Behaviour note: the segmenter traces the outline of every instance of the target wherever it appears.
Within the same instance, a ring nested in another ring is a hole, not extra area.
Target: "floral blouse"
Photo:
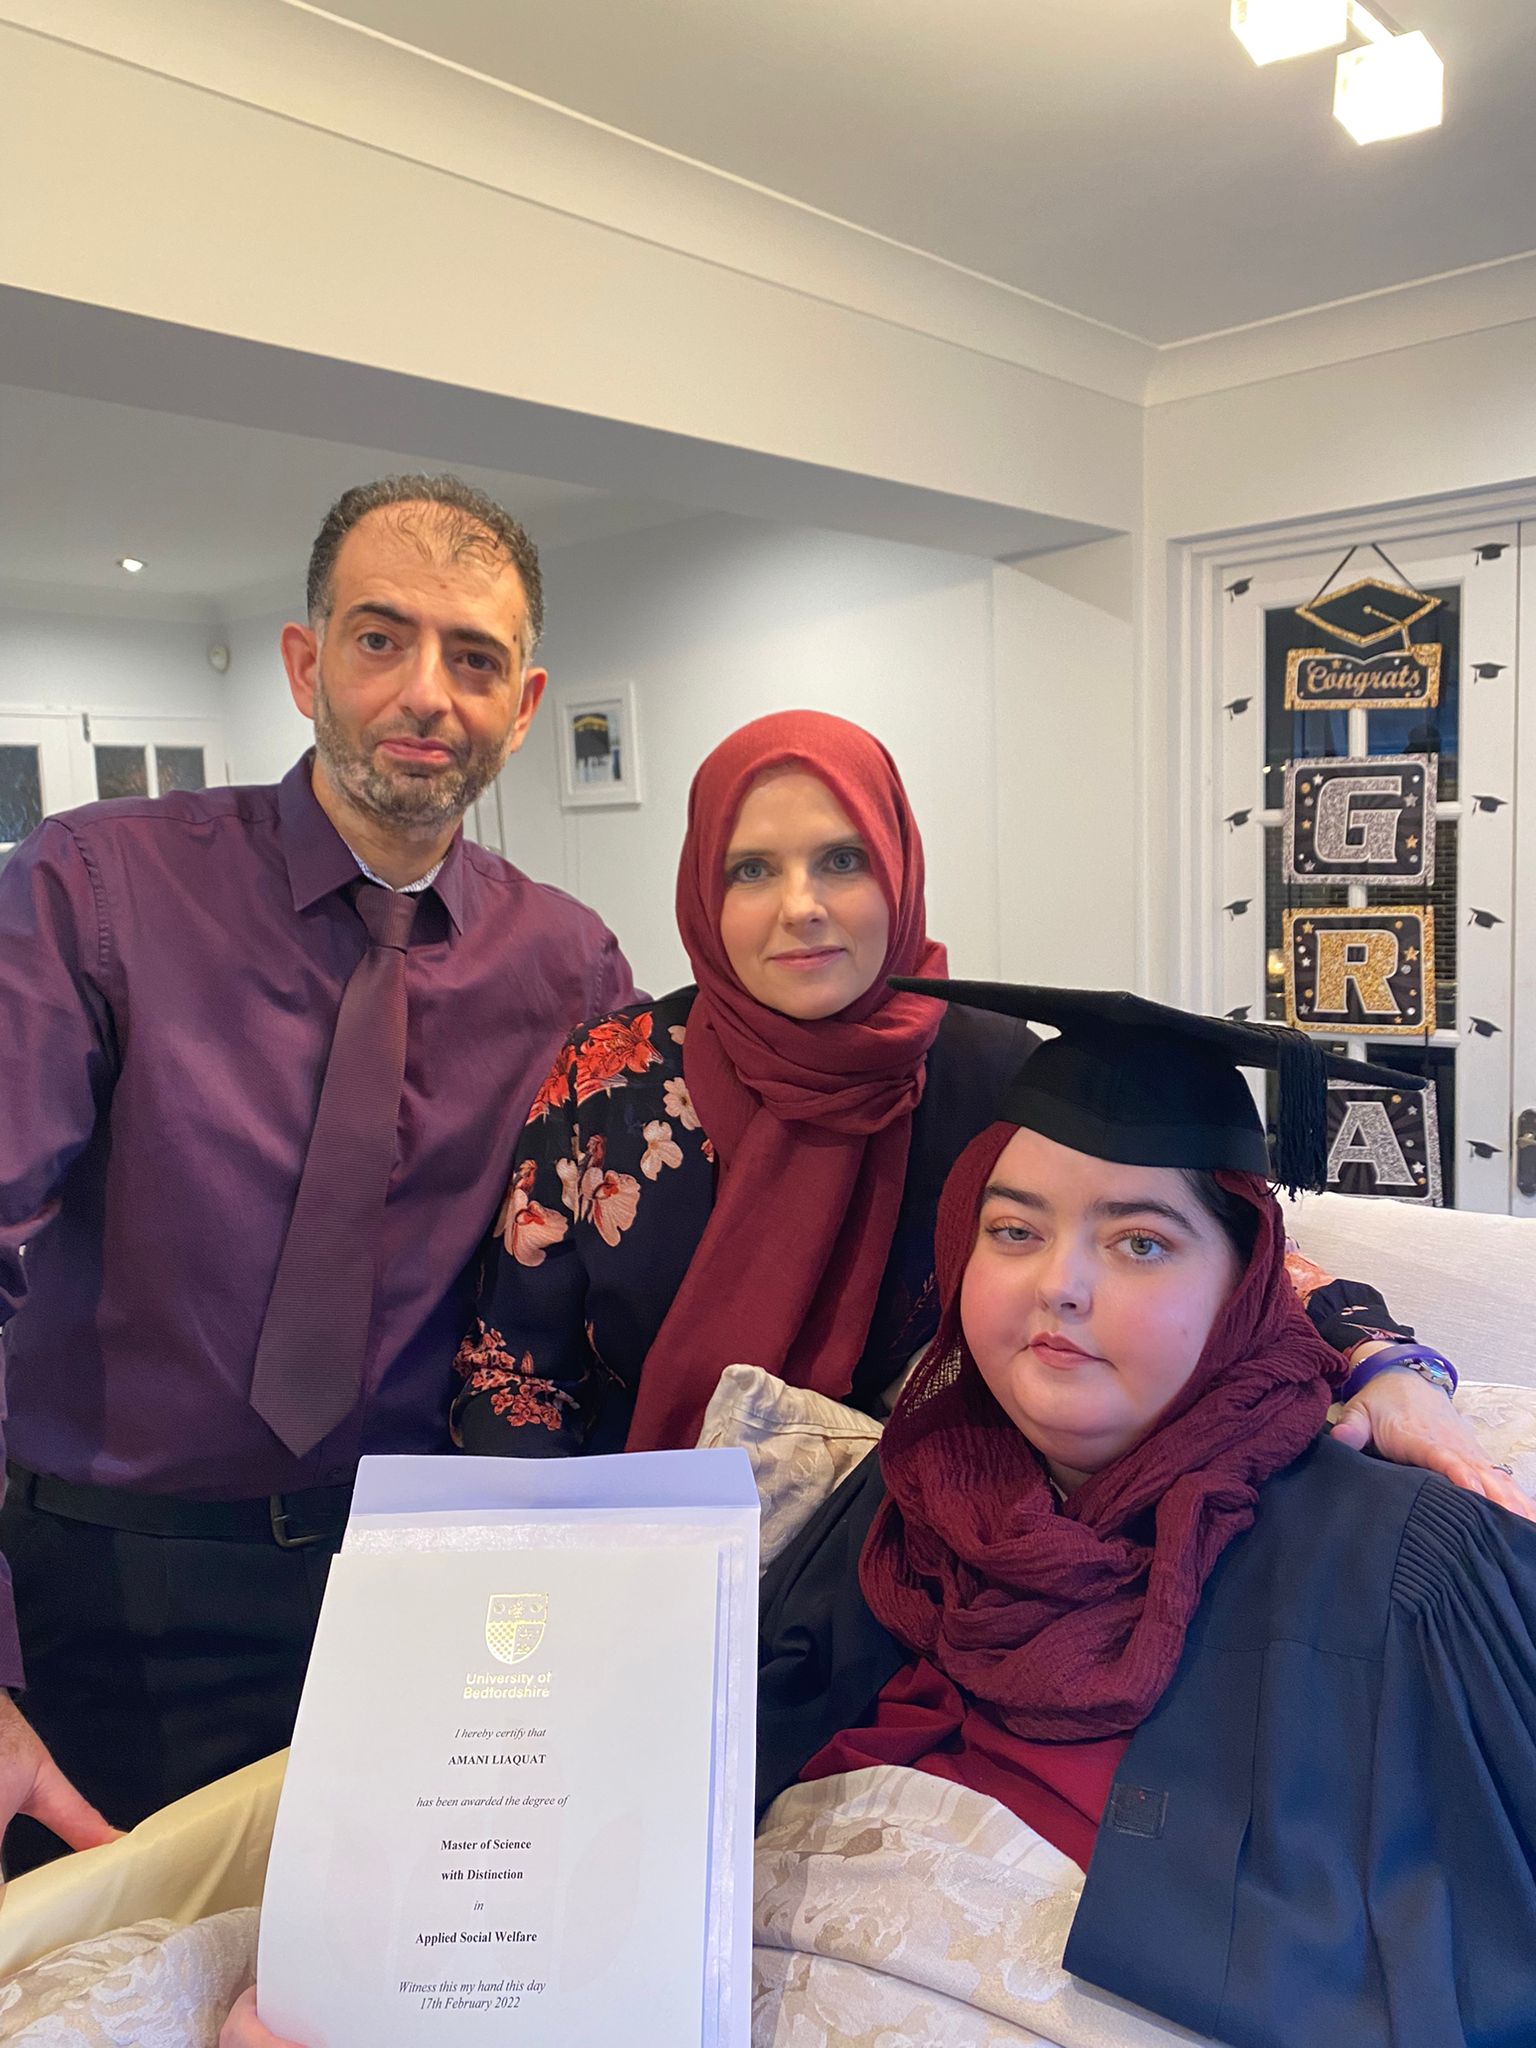
[[[504,1203],[485,1251],[475,1321],[455,1360],[462,1383],[454,1407],[455,1439],[471,1452],[543,1455],[622,1450],[644,1361],[705,1230],[714,1201],[715,1151],[693,1105],[683,1073],[683,1044],[695,990],[691,987],[586,1024],[567,1041],[533,1103]],[[870,1332],[849,1399],[870,1408],[938,1326],[931,1281],[932,1239],[939,1193],[958,1152],[990,1121],[1003,1089],[1034,1043],[1025,1025],[988,1013],[951,1006],[929,1056],[924,1096],[914,1117],[905,1189]]]
[[[533,1103],[501,1209],[483,1254],[475,1318],[454,1363],[461,1382],[452,1410],[455,1441],[471,1453],[539,1456],[622,1450],[643,1365],[709,1221],[717,1163],[683,1077],[683,1048],[693,987],[589,1022],[568,1038]],[[923,1098],[914,1116],[906,1182],[888,1263],[849,1401],[870,1410],[938,1327],[931,1250],[938,1198],[958,1153],[992,1120],[1004,1090],[1035,1042],[1025,1025],[994,1014],[951,1004],[930,1053]],[[1328,1277],[1298,1259],[1292,1276],[1319,1332],[1341,1352],[1368,1335],[1406,1335],[1372,1288]]]

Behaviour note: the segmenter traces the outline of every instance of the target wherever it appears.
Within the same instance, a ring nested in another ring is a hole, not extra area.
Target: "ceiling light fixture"
[[[1337,46],[1347,40],[1348,31],[1348,0],[1231,0],[1231,28],[1257,65],[1261,66]]]
[[[1342,53],[1336,63],[1334,116],[1359,145],[1399,137],[1440,126],[1444,116],[1444,68],[1441,60],[1422,32],[1401,33],[1384,27],[1357,2],[1350,9],[1358,28],[1370,38],[1362,47]]]
[[[144,561],[130,556],[126,556],[118,559],[118,565],[121,569],[130,574],[139,574],[146,566]]]
[[[1336,62],[1334,115],[1359,144],[1414,134],[1442,124],[1445,68],[1423,32],[1404,32],[1379,9],[1360,0],[1231,0],[1231,27],[1257,65],[1263,65],[1337,46],[1353,31],[1362,46],[1342,52]]]

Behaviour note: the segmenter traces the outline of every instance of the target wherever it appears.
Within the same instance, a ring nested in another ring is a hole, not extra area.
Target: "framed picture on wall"
[[[561,762],[561,802],[567,809],[636,806],[641,802],[639,747],[633,684],[627,682],[599,690],[562,692],[556,704]]]

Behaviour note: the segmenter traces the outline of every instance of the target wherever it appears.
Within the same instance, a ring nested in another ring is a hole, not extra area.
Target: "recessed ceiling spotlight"
[[[118,565],[121,569],[130,574],[139,574],[146,566],[144,561],[129,555],[118,559]]]

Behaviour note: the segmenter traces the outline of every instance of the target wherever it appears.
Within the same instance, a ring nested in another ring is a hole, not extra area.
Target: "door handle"
[[[1526,1198],[1536,1197],[1536,1109],[1528,1108],[1520,1112],[1516,1126],[1515,1150],[1516,1180],[1519,1193]]]

